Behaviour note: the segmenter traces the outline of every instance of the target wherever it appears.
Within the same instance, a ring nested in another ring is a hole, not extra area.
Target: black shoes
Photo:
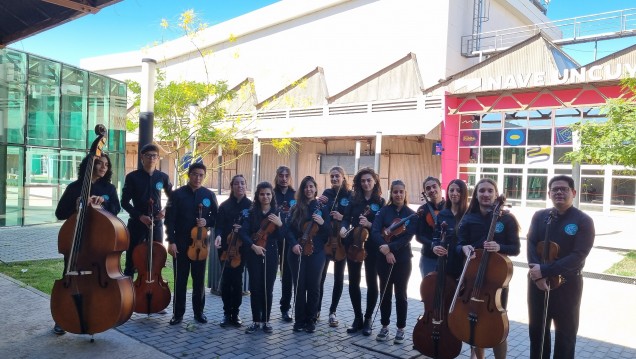
[[[347,333],[352,334],[357,332],[363,329],[363,321],[361,317],[356,317],[353,322],[351,326],[346,330]]]
[[[55,324],[53,328],[53,332],[57,335],[63,335],[67,332],[65,330],[61,328],[58,324]]]
[[[225,315],[224,316],[221,322],[220,321],[220,326],[225,328],[231,324],[233,324],[229,316]]]
[[[365,336],[369,336],[372,334],[371,319],[372,318],[365,318],[362,330],[362,334]]]
[[[272,326],[268,323],[263,323],[263,324],[262,328],[264,333],[268,333],[268,334],[273,332],[273,330]]]
[[[206,318],[205,314],[201,313],[202,314],[194,315],[194,317],[195,321],[200,322],[198,323],[204,324],[208,322],[207,317]]]
[[[293,320],[293,318],[289,315],[289,311],[281,311],[282,315],[282,320],[286,322],[292,322]]]
[[[246,334],[250,334],[254,333],[259,330],[260,326],[260,324],[255,322],[252,325],[248,326],[246,330],[245,331]]]
[[[293,327],[293,331],[298,332],[300,332],[304,330],[305,328],[305,323],[298,322],[296,323],[295,323]]]
[[[230,323],[236,327],[241,327],[243,323],[240,317],[239,317],[237,313],[236,315],[231,315],[230,318]]]
[[[182,317],[173,316],[170,321],[169,324],[172,325],[176,325],[181,323],[183,319]]]
[[[314,322],[312,321],[311,321],[305,325],[305,331],[308,333],[314,333],[316,329],[316,326]]]

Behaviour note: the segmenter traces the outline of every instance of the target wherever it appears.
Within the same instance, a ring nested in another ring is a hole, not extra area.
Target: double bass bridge
[[[93,271],[70,271],[65,274],[67,275],[75,276],[86,275],[92,275],[93,273]]]

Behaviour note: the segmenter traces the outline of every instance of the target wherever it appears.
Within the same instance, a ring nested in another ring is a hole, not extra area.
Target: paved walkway
[[[48,296],[0,274],[0,307],[5,309],[0,329],[4,335],[0,338],[0,358],[63,358],[72,357],[111,358],[168,358],[275,358],[298,357],[405,358],[424,357],[412,349],[411,334],[417,317],[422,311],[422,305],[419,301],[419,285],[421,278],[417,269],[418,249],[414,248],[413,269],[409,289],[409,308],[407,326],[407,340],[402,344],[396,345],[391,342],[380,343],[369,337],[347,334],[344,328],[354,320],[346,287],[340,302],[338,314],[341,324],[339,328],[329,328],[325,319],[321,320],[314,334],[292,332],[292,324],[282,322],[275,301],[272,313],[273,334],[256,333],[248,336],[238,329],[224,329],[218,326],[222,313],[222,304],[218,296],[207,293],[205,312],[210,322],[204,325],[193,323],[191,311],[188,307],[182,325],[168,326],[170,314],[149,316],[133,314],[132,319],[116,329],[95,335],[95,342],[90,344],[89,337],[69,334],[59,337],[52,334]],[[586,278],[576,358],[636,358],[636,348],[632,334],[636,332],[636,307],[632,304],[636,295],[636,283],[627,284],[609,280]],[[61,257],[57,252],[56,239],[60,224],[15,228],[0,228],[0,262],[10,262]],[[634,214],[605,216],[595,214],[597,234],[595,246],[587,262],[585,272],[600,273],[622,258],[624,251],[615,249],[634,249],[633,229]],[[527,358],[528,353],[525,267],[515,266],[515,274],[511,282],[508,314],[510,321],[509,358]],[[532,210],[513,209],[522,227],[521,233],[524,237]],[[322,314],[327,316],[333,277],[328,276]],[[241,316],[249,324],[249,297],[244,297]],[[460,358],[468,358],[469,347],[465,344]],[[279,298],[280,284],[276,282],[274,298]],[[524,252],[514,262],[525,263]],[[379,317],[374,327],[379,328]]]

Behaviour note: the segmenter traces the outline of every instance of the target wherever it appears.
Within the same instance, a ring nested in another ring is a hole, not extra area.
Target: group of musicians
[[[224,263],[219,285],[223,304],[222,327],[243,327],[239,312],[242,302],[243,270],[248,269],[252,323],[246,326],[245,333],[272,332],[271,311],[275,278],[280,270],[282,286],[280,302],[281,320],[293,323],[293,330],[313,333],[320,317],[326,273],[330,262],[334,262],[334,281],[328,320],[329,327],[339,327],[336,312],[343,289],[344,271],[348,268],[349,292],[355,319],[346,332],[372,335],[375,315],[379,309],[381,327],[376,336],[377,341],[393,340],[396,344],[404,342],[408,305],[407,290],[412,268],[411,240],[415,237],[422,245],[420,267],[422,277],[437,271],[442,257],[446,273],[456,282],[462,278],[468,262],[486,256],[476,256],[476,251],[514,257],[520,253],[519,224],[510,211],[496,213],[493,209],[500,198],[496,181],[484,177],[478,182],[468,204],[468,189],[464,181],[457,179],[450,181],[443,199],[440,180],[430,176],[423,181],[423,204],[416,212],[408,207],[406,184],[400,180],[391,181],[387,202],[383,197],[378,175],[373,169],[363,168],[355,174],[351,186],[343,168],[336,166],[329,171],[331,186],[318,196],[318,182],[311,176],[304,177],[295,191],[289,167],[279,166],[273,183],[259,182],[252,200],[246,197],[246,180],[241,174],[232,177],[230,197],[218,206],[214,193],[202,186],[207,169],[202,163],[189,165],[187,184],[173,191],[168,175],[156,169],[160,149],[151,143],[140,150],[142,168],[126,175],[121,201],[121,206],[130,216],[128,223],[130,242],[124,274],[133,276],[136,269],[131,259],[132,250],[152,233],[152,240],[162,242],[165,222],[169,253],[173,258],[175,289],[171,326],[183,321],[188,277],[192,274],[192,308],[195,321],[206,324],[204,286],[205,260],[193,260],[186,254],[193,227],[214,227],[214,245],[223,259],[223,253],[238,245],[239,265]],[[594,225],[590,217],[572,205],[576,193],[574,181],[568,176],[556,176],[549,181],[549,196],[554,208],[536,211],[527,235],[530,358],[550,358],[550,325],[555,324],[554,358],[573,358],[578,327],[582,287],[581,272],[594,241]],[[111,160],[103,153],[95,162],[90,199],[115,215],[120,211],[120,203],[111,181]],[[80,179],[68,186],[56,210],[57,219],[67,219],[75,211]],[[549,239],[558,247],[558,255],[548,260],[538,247]],[[492,348],[496,358],[506,358],[507,342],[505,338]],[[508,295],[507,282],[496,294],[505,312]],[[364,313],[360,286],[363,265],[367,289]],[[397,316],[396,328],[393,335],[389,329],[393,297]],[[484,358],[484,349],[471,344],[473,358]],[[562,284],[556,289],[550,287],[552,277],[563,278]],[[161,208],[162,191],[168,198],[167,208]],[[56,325],[55,334],[64,334],[64,330]],[[460,288],[469,287],[468,283],[459,283]]]

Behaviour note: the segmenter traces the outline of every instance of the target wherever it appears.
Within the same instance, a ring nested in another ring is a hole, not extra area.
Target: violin
[[[204,227],[194,226],[191,231],[191,235],[192,243],[188,248],[187,254],[190,260],[197,261],[206,260],[209,254],[209,250],[208,235],[209,227]],[[202,209],[203,205],[200,203],[198,205],[198,211],[199,217],[197,218],[202,218]]]
[[[557,218],[557,213],[554,209],[549,212],[549,214],[546,220],[546,229],[544,241],[537,243],[536,249],[537,253],[541,253],[542,257],[542,264],[548,264],[553,262],[559,258],[559,252],[560,248],[558,244],[549,240],[549,229],[553,220]],[[546,278],[550,291],[558,288],[566,282],[565,278],[561,275]]]
[[[430,212],[426,215],[425,220],[428,225],[432,228],[435,228],[435,225],[437,221],[437,215],[439,214],[439,210],[437,210],[435,205],[431,203],[428,197],[425,192],[421,192],[421,197],[422,201],[426,204]]]
[[[332,218],[330,225],[330,229],[328,238],[327,242],[324,247],[325,252],[327,257],[337,262],[344,260],[346,256],[346,252],[339,233],[341,221],[336,220]],[[338,196],[342,186],[339,186],[335,197],[332,206],[331,211],[334,211],[338,202]]]
[[[512,262],[507,256],[477,248],[474,259],[467,259],[449,313],[449,326],[452,332],[456,337],[472,346],[483,348],[492,348],[505,340],[509,330],[509,324],[506,311],[501,304],[501,289],[507,286],[512,276]],[[486,241],[493,241],[497,221],[501,215],[505,198],[502,194],[497,199],[493,209],[492,219]]]
[[[259,229],[252,237],[252,239],[256,245],[264,248],[267,244],[268,235],[272,234],[276,230],[276,225],[272,222],[266,217],[261,221]]]
[[[406,231],[406,223],[410,220],[421,215],[423,211],[419,209],[418,211],[402,219],[398,218],[394,219],[391,225],[388,227],[384,227],[381,233],[383,238],[386,243],[390,243],[394,237],[398,236]]]
[[[129,241],[129,231],[120,219],[90,200],[91,180],[95,160],[89,160],[84,176],[78,210],[61,227],[58,236],[58,251],[64,255],[65,268],[63,277],[55,281],[51,294],[50,304],[53,320],[66,331],[77,334],[93,334],[102,332],[126,322],[131,316],[133,311],[134,295],[131,277],[122,275],[120,260],[122,252],[128,249]],[[106,128],[100,124],[95,129],[97,137],[92,144],[88,155],[91,159],[101,155],[105,140]]]
[[[312,219],[311,219],[303,224],[303,233],[301,239],[298,241],[302,248],[302,254],[308,256],[313,254],[314,250],[314,246],[313,239],[321,227]],[[316,210],[311,214],[320,214],[323,205],[320,201],[316,201],[317,205]]]
[[[242,241],[240,237],[234,228],[230,233],[227,238],[227,247],[220,256],[220,260],[224,261],[224,265],[229,263],[232,268],[237,268],[241,263],[241,257],[240,248],[242,245]],[[242,216],[240,216],[235,223],[240,223]]]
[[[367,255],[365,248],[365,244],[369,237],[369,231],[367,227],[362,226],[358,226],[353,229],[352,242],[348,249],[347,254],[347,258],[352,261],[358,263],[362,262],[366,259]],[[370,206],[367,205],[364,211],[361,216],[367,217],[371,213]]]
[[[171,298],[170,289],[167,282],[161,277],[161,271],[166,264],[167,254],[166,248],[161,244],[154,241],[153,228],[154,228],[153,207],[154,202],[151,197],[148,202],[148,212],[152,223],[149,227],[149,233],[146,241],[136,246],[132,257],[134,265],[138,270],[138,275],[134,283],[135,299],[134,312],[148,314],[157,313],[165,309],[169,305]]]
[[[462,342],[453,335],[448,326],[447,315],[456,286],[454,279],[446,273],[447,256],[439,256],[437,264],[437,271],[430,273],[423,278],[420,287],[421,298],[424,303],[425,313],[419,317],[413,331],[413,347],[426,356],[433,358],[456,358],[461,353]],[[441,222],[441,245],[448,250],[449,245],[446,240],[447,222]]]

